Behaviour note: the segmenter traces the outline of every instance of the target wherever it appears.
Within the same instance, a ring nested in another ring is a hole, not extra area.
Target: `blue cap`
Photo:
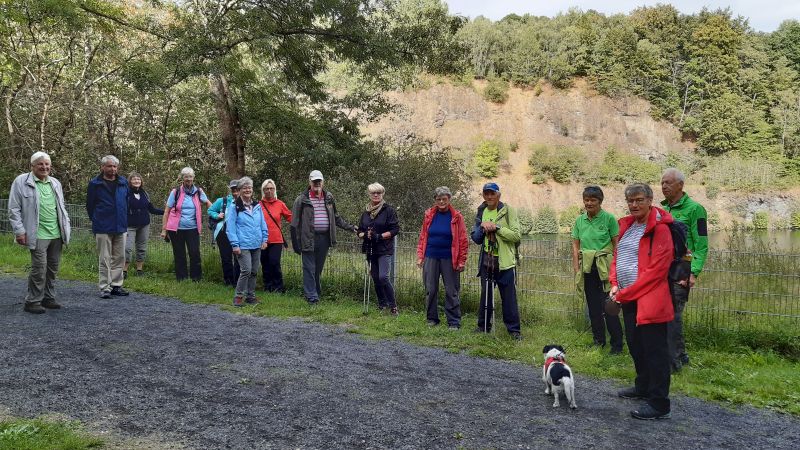
[[[487,182],[483,187],[482,191],[489,191],[500,192],[500,188],[499,187],[496,183],[492,182]]]

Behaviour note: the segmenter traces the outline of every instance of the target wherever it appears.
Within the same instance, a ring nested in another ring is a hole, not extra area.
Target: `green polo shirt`
[[[489,208],[485,208],[482,215],[482,222],[496,222],[499,210],[498,207],[491,211]],[[484,249],[488,254],[489,250],[489,241],[488,236],[484,241]],[[496,246],[493,253],[495,256],[499,256],[499,251]]]
[[[707,214],[703,206],[693,200],[684,192],[683,196],[674,205],[669,205],[666,199],[660,202],[664,209],[671,214],[674,219],[686,224],[688,228],[687,243],[687,247],[692,254],[691,271],[697,277],[702,270],[707,257],[708,247]]]
[[[39,203],[39,218],[37,232],[37,239],[60,239],[61,235],[58,221],[57,210],[57,205],[54,191],[50,182],[49,176],[43,181],[35,178],[35,184],[38,195]]]
[[[610,245],[612,237],[613,238],[619,235],[619,226],[615,217],[610,213],[601,209],[595,217],[590,219],[586,211],[578,217],[572,231],[572,238],[580,241],[580,246],[581,250],[600,250],[605,248]]]

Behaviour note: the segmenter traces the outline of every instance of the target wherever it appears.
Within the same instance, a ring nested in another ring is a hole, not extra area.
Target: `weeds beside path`
[[[334,326],[233,314],[214,306],[193,305],[136,293],[126,298],[99,300],[91,283],[59,281],[60,300],[66,308],[40,316],[23,313],[16,293],[24,291],[25,279],[0,277],[0,327],[5,335],[0,351],[0,405],[21,418],[54,412],[84,422],[89,430],[102,430],[128,439],[148,436],[164,444],[202,448],[454,448],[502,448],[735,447],[791,448],[800,432],[800,419],[747,407],[734,412],[694,398],[674,396],[673,419],[656,422],[638,422],[627,416],[634,403],[615,398],[615,384],[577,375],[578,410],[554,409],[542,390],[538,367],[480,358],[393,341],[369,341]]]

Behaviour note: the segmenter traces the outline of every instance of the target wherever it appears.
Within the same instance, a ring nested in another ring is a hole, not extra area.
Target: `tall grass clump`
[[[71,421],[63,422],[57,422],[40,419],[14,419],[0,422],[0,450],[25,450],[62,449],[79,450],[84,449],[103,447],[103,441],[86,433],[80,423]]]

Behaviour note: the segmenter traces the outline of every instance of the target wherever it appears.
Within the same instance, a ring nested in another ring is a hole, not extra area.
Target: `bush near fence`
[[[684,314],[685,326],[691,330],[736,332],[796,334],[800,324],[800,255],[775,253],[756,248],[743,251],[710,249],[706,267],[691,295]],[[571,263],[571,241],[551,238],[524,240],[521,246],[522,262],[517,271],[517,283],[520,311],[524,324],[543,319],[584,323],[584,299],[575,294]],[[355,235],[344,232],[338,234],[339,245],[331,250],[323,275],[323,292],[361,299],[364,283],[364,258],[359,252],[360,246]],[[416,310],[424,310],[424,293],[420,270],[416,266],[417,233],[405,232],[398,235],[393,275],[399,306]],[[153,216],[146,271],[167,273],[173,270],[172,248],[159,237],[161,217]],[[74,241],[67,251],[94,255],[94,243],[90,232],[91,226],[83,206],[70,204],[68,208],[73,227]],[[479,282],[476,276],[478,246],[471,245],[467,270],[462,275],[462,310],[475,313],[478,304]],[[208,230],[204,230],[201,247],[205,279],[222,279],[219,257]],[[288,250],[281,261],[288,288],[300,293],[302,272],[300,257]],[[7,212],[7,200],[0,199],[0,231],[10,232]],[[90,258],[76,258],[82,269],[96,271],[97,260]]]

